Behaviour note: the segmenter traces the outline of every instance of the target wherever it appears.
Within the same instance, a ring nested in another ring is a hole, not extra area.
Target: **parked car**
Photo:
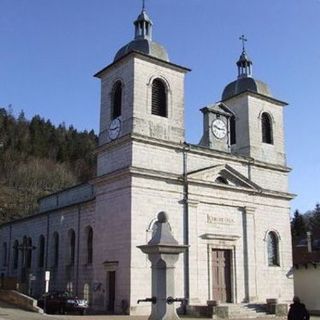
[[[43,309],[47,314],[58,313],[63,314],[68,313],[75,312],[79,313],[83,315],[85,314],[88,308],[88,303],[86,299],[80,299],[74,296],[68,291],[63,292],[57,291],[44,294],[38,301],[38,306]]]

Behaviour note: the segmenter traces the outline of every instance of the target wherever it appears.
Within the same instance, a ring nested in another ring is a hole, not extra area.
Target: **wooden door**
[[[213,300],[219,301],[223,303],[227,302],[231,302],[231,250],[227,250],[213,249],[212,252],[212,270]]]
[[[115,298],[115,290],[116,272],[114,271],[110,271],[108,272],[109,276],[108,278],[109,286],[108,294],[109,300],[108,307],[108,311],[112,313],[114,312]]]

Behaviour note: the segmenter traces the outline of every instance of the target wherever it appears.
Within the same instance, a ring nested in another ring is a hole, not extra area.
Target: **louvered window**
[[[267,241],[268,259],[268,265],[271,266],[279,266],[279,256],[278,243],[278,239],[277,235],[273,232],[269,232],[268,235]]]
[[[117,118],[121,115],[122,99],[122,85],[120,81],[117,81],[114,86],[113,88],[112,107],[112,119],[116,119]]]
[[[261,120],[262,128],[262,142],[270,144],[273,144],[272,127],[271,119],[268,113],[263,113],[262,116]]]
[[[152,114],[164,117],[167,117],[167,98],[166,89],[165,85],[162,80],[159,79],[155,79],[152,84]]]

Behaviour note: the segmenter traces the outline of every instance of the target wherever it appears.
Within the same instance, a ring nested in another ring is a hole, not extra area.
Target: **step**
[[[227,317],[230,319],[254,319],[258,318],[260,319],[264,318],[265,319],[274,318],[275,316],[266,313],[265,309],[263,304],[222,304],[217,307],[217,309],[216,314],[212,317],[214,318],[218,318],[220,313],[220,317]],[[219,307],[221,308],[219,311]]]

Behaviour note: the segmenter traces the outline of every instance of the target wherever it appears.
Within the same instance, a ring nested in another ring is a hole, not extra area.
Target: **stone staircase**
[[[267,305],[261,304],[252,304],[221,304],[217,307],[213,307],[213,314],[212,318],[215,319],[255,319],[259,318],[259,319],[263,318],[264,319],[275,318],[275,314],[267,314],[265,306]]]
[[[187,305],[186,314],[190,317],[194,317],[211,318],[215,320],[225,320],[229,319],[238,320],[250,319],[267,320],[287,319],[287,304],[283,303],[273,303],[270,302],[266,303],[250,303],[236,304],[228,303],[216,305],[212,304],[204,305]]]

